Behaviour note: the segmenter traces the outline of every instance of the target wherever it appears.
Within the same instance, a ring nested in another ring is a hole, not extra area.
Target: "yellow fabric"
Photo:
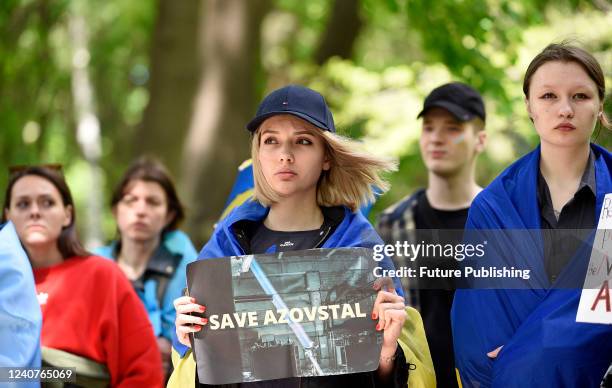
[[[254,189],[249,189],[237,195],[234,199],[227,207],[223,212],[220,218],[220,220],[224,219],[233,209],[239,206],[248,200],[249,198],[253,196]]]
[[[407,386],[410,388],[436,388],[436,380],[435,373],[426,337],[423,323],[419,312],[414,308],[407,306],[406,308],[407,318],[398,341],[404,353],[407,362],[415,365],[409,372],[409,377]]]
[[[460,388],[462,388],[462,384],[459,372],[460,371],[456,368],[455,368],[457,380],[458,386]]]
[[[178,352],[173,348],[172,351],[172,361],[174,368],[173,372],[168,382],[167,387],[170,388],[195,388],[196,374],[196,365],[191,350],[186,353],[185,357],[181,358]]]
[[[242,162],[243,163],[239,166],[238,170],[241,171],[248,167],[252,164],[252,158],[251,160],[250,158],[246,160]]]
[[[233,209],[239,206],[248,200],[253,194],[254,190],[252,188],[246,190],[240,194],[236,195],[232,201],[224,210],[221,215],[220,220],[224,219]],[[252,159],[247,159],[240,165],[238,169],[239,173],[245,169],[252,165]]]

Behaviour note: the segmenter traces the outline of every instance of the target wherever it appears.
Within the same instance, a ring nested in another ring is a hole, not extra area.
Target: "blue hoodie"
[[[578,275],[584,279],[586,273],[585,256],[577,256],[565,268],[551,289],[542,260],[541,240],[522,242],[532,260],[530,265],[534,286],[529,289],[469,289],[456,291],[451,314],[456,364],[464,387],[597,387],[612,360],[612,325],[575,322],[581,289],[561,289],[557,284]],[[509,167],[476,197],[469,211],[466,230],[503,229],[540,229],[540,212],[536,194],[540,157],[539,147]],[[590,145],[595,157],[596,195],[596,221],[600,213],[605,194],[612,192],[612,154],[602,147]],[[504,345],[496,359],[489,359],[486,353]],[[493,252],[502,257],[508,252]]]
[[[155,336],[162,336],[171,341],[175,336],[175,322],[176,314],[173,303],[174,299],[180,297],[186,284],[186,266],[196,258],[197,252],[186,234],[178,230],[163,233],[161,244],[173,255],[177,258],[178,264],[175,269],[168,282],[162,300],[158,300],[157,293],[157,281],[153,278],[147,280],[144,284],[144,291],[137,290],[138,295],[145,307],[154,330]],[[114,242],[109,245],[95,249],[94,253],[103,257],[111,259],[115,259],[117,242]]]
[[[233,230],[233,226],[240,221],[263,221],[269,212],[269,208],[264,207],[256,201],[251,199],[235,209],[218,224],[211,238],[201,251],[198,260],[231,256],[238,256],[246,254],[241,247]],[[353,247],[363,247],[370,248],[383,242],[367,219],[359,212],[352,212],[345,206],[344,211],[344,218],[320,248]],[[173,346],[182,358],[189,348],[181,344],[174,336]],[[394,269],[393,262],[386,256],[379,264],[384,269]],[[394,282],[398,295],[404,295],[399,279],[394,277]]]

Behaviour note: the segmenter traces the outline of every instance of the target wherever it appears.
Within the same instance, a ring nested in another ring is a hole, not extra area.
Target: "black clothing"
[[[419,279],[419,297],[420,305],[420,312],[422,317],[436,376],[437,387],[458,387],[455,370],[453,343],[450,313],[454,296],[454,284],[451,279]],[[441,210],[431,207],[424,190],[418,194],[414,215],[417,238],[417,242],[449,244],[456,244],[461,243],[464,228],[469,208],[454,210]],[[424,257],[417,260],[422,265],[447,269],[459,268],[455,259],[444,259],[433,257]],[[436,230],[445,230],[439,234]]]
[[[297,234],[304,233],[307,235],[313,231],[295,232],[284,232],[272,231],[268,229],[260,222],[245,220],[237,223],[232,227],[238,239],[238,242],[246,254],[258,253],[269,253],[279,251],[291,251],[298,250],[294,245],[282,244],[288,240],[283,240],[283,234]],[[318,234],[317,238],[311,240],[312,246],[305,245],[307,239],[304,238],[305,241],[300,241],[300,246],[306,246],[300,249],[307,249],[320,247],[324,244],[328,237],[332,235],[336,228],[344,218],[344,209],[341,207],[321,207],[324,218],[323,223],[318,231],[323,233]],[[281,247],[268,245],[268,242],[272,244],[276,243],[286,246]],[[273,234],[278,233],[278,235],[271,236],[266,234],[265,230],[272,232]],[[264,230],[260,230],[263,225]],[[256,237],[258,231],[260,235]]]
[[[251,241],[251,247],[254,252],[266,253],[267,252],[279,252],[309,249],[318,246],[323,237],[324,232],[321,228],[313,230],[288,232],[271,230],[261,223],[256,230]]]
[[[551,196],[547,183],[541,173],[538,174],[537,189],[537,197],[540,210],[540,217],[544,247],[544,265],[550,281],[554,282],[576,252],[583,244],[591,230],[595,227],[596,186],[595,177],[594,156],[591,152],[579,186],[574,196],[561,210],[558,214],[553,208]]]
[[[417,204],[415,214],[414,213],[417,229],[436,229],[459,230],[463,230],[466,222],[469,209],[469,207],[455,210],[441,210],[433,208],[428,201],[425,191],[421,191],[417,197]]]
[[[157,280],[157,291],[156,289],[157,300],[162,301],[170,279],[173,275],[182,258],[180,255],[176,255],[172,253],[161,243],[153,253],[146,266],[145,270],[139,278],[131,281],[134,290],[140,293],[144,293],[144,283],[150,279]],[[115,249],[114,256],[114,261],[118,260],[121,245],[118,243]]]

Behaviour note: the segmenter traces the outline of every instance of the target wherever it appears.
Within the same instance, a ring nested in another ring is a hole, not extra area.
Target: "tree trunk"
[[[242,161],[249,157],[250,141],[245,125],[254,114],[259,96],[261,73],[260,46],[261,36],[260,29],[263,18],[270,7],[268,0],[207,0],[203,6],[199,50],[203,63],[203,71],[183,149],[181,176],[181,192],[185,194],[188,215],[186,229],[196,244],[204,241],[211,235],[213,225],[218,219],[236,174],[237,168]]]
[[[363,25],[363,22],[360,13],[360,0],[335,0],[333,8],[315,56],[315,60],[317,64],[322,65],[331,57],[336,56],[347,59],[352,57],[354,43]]]
[[[133,156],[144,154],[151,154],[161,159],[176,177],[180,171],[182,148],[182,141],[186,135],[192,113],[193,100],[197,89],[201,66],[197,51],[199,15],[203,6],[199,0],[159,0],[157,20],[152,41],[150,82],[149,91],[149,102],[145,110],[142,124],[138,129],[133,140]]]
[[[71,73],[73,100],[75,115],[75,122],[77,122],[77,139],[88,166],[90,188],[94,188],[87,196],[86,210],[85,245],[89,249],[103,244],[101,225],[102,201],[102,194],[104,190],[102,183],[102,174],[99,164],[101,153],[101,147],[100,124],[96,113],[93,86],[89,76],[88,68],[89,58],[87,25],[85,19],[76,6],[69,18],[69,31],[73,54],[72,59],[72,69]]]

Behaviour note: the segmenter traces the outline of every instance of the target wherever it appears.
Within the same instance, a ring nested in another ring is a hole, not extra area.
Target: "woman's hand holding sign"
[[[174,300],[174,305],[176,312],[176,317],[175,324],[177,337],[180,343],[191,348],[191,344],[189,338],[189,334],[197,332],[201,330],[203,325],[208,324],[208,319],[199,317],[194,315],[190,315],[190,313],[203,313],[207,307],[197,304],[194,298],[187,296],[183,296]]]
[[[398,344],[398,339],[407,316],[405,309],[404,298],[396,293],[395,287],[391,278],[386,277],[377,279],[374,284],[374,289],[378,290],[378,294],[373,307],[372,316],[372,320],[378,320],[376,330],[383,330],[383,345],[381,350],[380,361],[378,372],[380,377],[383,378],[389,375],[393,368],[393,362]]]
[[[371,318],[378,321],[376,327],[376,331],[383,331],[383,343],[380,355],[380,362],[378,370],[379,377],[384,379],[390,375],[392,371],[400,334],[407,316],[405,310],[404,297],[397,295],[392,279],[385,277],[376,280],[373,287],[378,291],[372,311]],[[183,296],[174,300],[174,305],[176,312],[175,328],[179,342],[186,346],[191,347],[189,334],[201,331],[203,326],[208,324],[208,319],[197,315],[206,311],[206,307],[198,304],[194,298],[189,296]]]

